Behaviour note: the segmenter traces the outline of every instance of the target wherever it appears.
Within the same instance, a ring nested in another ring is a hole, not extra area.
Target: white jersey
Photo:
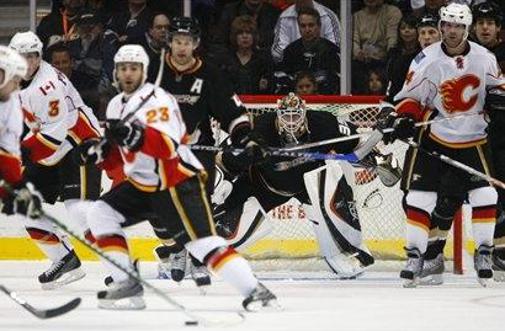
[[[158,159],[139,150],[133,153],[125,148],[120,148],[121,157],[124,163],[123,169],[130,182],[143,191],[151,191],[162,190],[185,178],[193,176],[195,172],[203,169],[201,164],[184,142],[187,138],[185,125],[177,103],[174,97],[159,87],[155,88],[151,83],[146,83],[128,98],[122,93],[114,97],[109,103],[106,114],[107,120],[120,120],[132,112],[136,111],[133,120],[137,120],[148,128],[154,129],[162,135],[166,144],[173,153],[165,159]],[[147,96],[149,99],[139,110],[135,110]],[[144,137],[144,145],[149,144],[148,137]],[[154,94],[149,98],[154,88]]]
[[[487,123],[484,117],[483,109],[488,88],[505,84],[505,79],[502,75],[495,56],[485,48],[473,42],[469,42],[469,48],[465,54],[457,56],[449,56],[444,52],[441,41],[429,46],[419,53],[412,62],[403,88],[394,98],[395,102],[405,99],[413,99],[418,102],[424,107],[438,111],[435,120],[463,114],[477,114],[432,124],[431,128],[430,137],[440,143],[454,148],[471,146],[485,142]]]
[[[23,146],[28,147],[33,161],[46,165],[53,165],[59,162],[73,147],[67,136],[74,138],[73,145],[78,144],[85,138],[92,136],[99,136],[98,129],[98,122],[90,108],[85,105],[75,88],[65,75],[46,62],[41,60],[40,67],[27,87],[23,89],[20,94],[21,105],[25,116],[25,122],[31,131],[23,138]],[[70,131],[77,125],[79,126],[79,134]]]
[[[20,155],[20,142],[23,131],[23,116],[17,92],[13,92],[8,100],[4,102],[0,101],[0,153],[4,153],[19,157]]]

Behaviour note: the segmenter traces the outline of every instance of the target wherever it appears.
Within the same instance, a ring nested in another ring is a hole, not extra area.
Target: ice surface
[[[105,330],[109,331],[146,330],[189,330],[193,329],[222,330],[287,330],[291,331],[332,330],[416,331],[455,330],[489,331],[505,329],[505,284],[496,284],[491,288],[480,288],[472,273],[462,276],[447,274],[445,284],[439,287],[407,289],[401,287],[396,273],[370,272],[360,279],[349,281],[314,279],[281,279],[278,274],[261,273],[261,277],[265,277],[264,283],[277,294],[284,310],[279,312],[247,313],[244,323],[226,328],[207,328],[183,325],[187,318],[153,293],[148,291],[145,296],[148,309],[141,311],[105,311],[97,308],[96,291],[104,287],[103,283],[104,271],[99,263],[85,263],[83,267],[89,274],[81,281],[55,291],[42,291],[35,277],[48,266],[49,262],[17,262],[0,262],[0,283],[15,291],[33,305],[40,308],[47,308],[57,306],[79,295],[83,300],[81,306],[66,315],[48,320],[38,320],[4,295],[0,296],[0,330],[55,330],[86,331]],[[155,263],[143,263],[140,272],[152,284],[170,295],[180,303],[206,316],[224,316],[228,312],[241,311],[241,299],[231,287],[217,279],[204,297],[190,280],[184,280],[180,286],[169,280],[154,279]]]

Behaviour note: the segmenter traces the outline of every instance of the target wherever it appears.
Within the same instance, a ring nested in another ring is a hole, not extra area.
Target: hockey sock
[[[133,266],[130,259],[128,246],[125,237],[119,234],[111,235],[104,236],[97,238],[97,244],[100,249],[109,257],[122,266],[127,269],[133,271]],[[128,275],[126,273],[119,269],[111,263],[103,259],[102,260],[103,263],[110,272],[110,274],[115,282],[120,282],[128,279]]]
[[[406,237],[407,241],[406,248],[418,248],[422,255],[425,253],[427,249],[428,235],[431,222],[429,213],[420,209],[408,206],[406,211],[407,217],[407,233]]]
[[[488,206],[474,207],[472,209],[472,224],[473,236],[476,244],[476,248],[482,245],[493,246],[493,236],[495,228],[496,216],[496,205],[492,205]]]
[[[231,247],[228,246],[219,248],[210,253],[205,260],[206,264],[211,271],[221,277],[227,282],[233,286],[246,298],[258,285],[258,281],[254,275],[248,262]]]
[[[60,260],[74,249],[66,237],[59,233],[57,231],[49,222],[42,217],[36,221],[26,218],[25,221],[25,228],[31,238],[48,258],[55,263]]]

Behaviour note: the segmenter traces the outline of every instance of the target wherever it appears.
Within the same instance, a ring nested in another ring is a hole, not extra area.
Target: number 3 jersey
[[[113,98],[108,105],[106,116],[108,121],[124,119],[130,113],[136,113],[129,121],[139,121],[144,128],[144,139],[140,150],[132,152],[126,148],[117,146],[109,153],[102,166],[106,169],[111,168],[122,162],[124,171],[129,181],[141,191],[152,192],[174,186],[201,171],[203,167],[185,143],[187,139],[186,130],[178,105],[174,97],[166,92],[161,88],[156,88],[152,83],[146,83],[130,96],[121,93]],[[138,106],[148,97],[144,105],[137,110]]]
[[[27,152],[32,162],[36,162],[48,166],[56,164],[76,145],[88,138],[100,136],[98,121],[90,108],[86,106],[76,89],[64,74],[60,72],[45,61],[41,61],[40,66],[31,81],[25,82],[23,88],[19,94],[21,105],[24,115],[24,122],[30,130],[23,138],[22,146]]]
[[[486,131],[487,125],[483,112],[487,89],[505,84],[505,80],[502,75],[495,57],[492,53],[485,48],[473,42],[468,42],[467,47],[462,55],[452,56],[447,55],[444,43],[438,42],[429,46],[419,53],[412,62],[406,80],[402,89],[393,99],[400,102],[396,106],[398,113],[411,113],[420,120],[421,106],[437,112],[434,119],[440,119],[462,115],[456,118],[431,124],[430,137],[441,144],[455,148],[461,148],[483,143],[486,139],[487,135]]]

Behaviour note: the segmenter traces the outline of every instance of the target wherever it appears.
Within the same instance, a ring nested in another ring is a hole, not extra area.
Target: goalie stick
[[[46,319],[55,317],[60,316],[78,307],[81,302],[81,298],[76,298],[58,307],[49,309],[42,309],[36,308],[28,303],[26,300],[18,296],[17,293],[10,290],[3,285],[0,285],[0,290],[6,294],[14,301],[25,309],[32,314],[40,319]]]
[[[368,132],[364,132],[348,136],[341,137],[329,139],[311,143],[280,149],[280,151],[287,152],[295,151],[332,144],[346,141],[364,137],[369,136],[373,131],[372,129]],[[471,114],[464,114],[438,119],[428,120],[430,121],[419,122],[415,124],[415,127],[419,127],[426,126],[431,124],[444,122],[449,120],[471,116],[480,115],[483,113],[481,112],[477,113]],[[383,133],[390,133],[394,131],[393,127],[383,130]]]
[[[68,227],[61,221],[42,210],[41,215],[48,219],[53,224],[74,238],[80,243],[111,264],[129,276],[149,289],[166,302],[191,319],[192,320],[186,322],[186,325],[196,325],[201,324],[205,326],[226,326],[235,325],[244,321],[245,319],[244,315],[239,312],[232,312],[226,316],[234,318],[223,319],[216,319],[206,318],[189,309],[153,285],[152,285],[141,277],[138,272],[130,270],[122,265],[114,259],[105,254],[104,251],[90,244],[84,239]],[[0,180],[0,188],[4,189],[11,194],[16,194],[17,192],[8,183],[3,180]]]

